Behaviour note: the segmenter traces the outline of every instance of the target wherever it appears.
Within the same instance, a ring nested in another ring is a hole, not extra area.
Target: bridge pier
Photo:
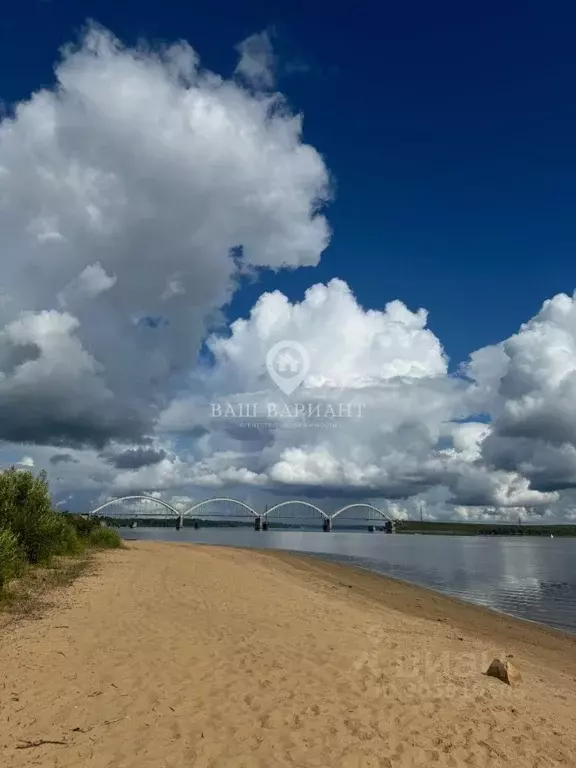
[[[177,531],[181,530],[181,529],[183,525],[183,521],[182,517],[178,517],[176,524],[176,529]]]
[[[261,515],[260,517],[259,515],[255,517],[254,523],[254,527],[255,531],[260,531],[261,529],[261,522],[262,524]]]
[[[332,528],[332,519],[328,517],[325,517],[323,521],[323,531],[326,532],[331,532]]]
[[[266,516],[262,521],[262,531],[268,531],[269,529],[269,523]]]

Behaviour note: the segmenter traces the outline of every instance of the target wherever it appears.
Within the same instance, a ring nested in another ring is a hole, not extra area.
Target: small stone
[[[494,659],[491,663],[485,674],[488,676],[494,677],[510,685],[516,684],[521,680],[521,676],[518,670],[508,661],[503,661],[499,659]]]

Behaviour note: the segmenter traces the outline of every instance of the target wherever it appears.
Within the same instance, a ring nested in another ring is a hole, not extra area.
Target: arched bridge
[[[143,494],[116,497],[108,500],[90,511],[90,515],[102,514],[106,509],[111,516],[134,518],[152,518],[167,517],[176,519],[178,528],[184,526],[185,518],[194,519],[202,518],[235,521],[251,521],[257,530],[268,529],[269,525],[280,522],[284,525],[292,525],[301,526],[301,520],[320,519],[323,530],[330,531],[338,518],[351,522],[360,520],[364,523],[384,524],[387,529],[394,529],[396,522],[386,511],[366,502],[348,504],[332,513],[328,513],[310,502],[302,500],[286,500],[262,511],[256,510],[245,502],[227,497],[208,498],[197,502],[186,508],[179,504],[178,508],[158,497]]]

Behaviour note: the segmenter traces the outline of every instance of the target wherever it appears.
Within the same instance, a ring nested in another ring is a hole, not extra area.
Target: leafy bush
[[[24,557],[22,551],[19,546],[17,538],[13,532],[6,528],[0,528],[0,589],[21,573],[24,567]]]
[[[77,553],[81,548],[76,532],[62,514],[53,510],[49,492],[46,472],[42,470],[36,478],[31,471],[12,468],[0,473],[0,526],[9,529],[15,535],[27,561],[33,564],[48,561],[53,555]]]
[[[54,554],[61,555],[77,555],[82,553],[85,548],[85,543],[78,534],[73,525],[60,513],[56,513],[56,519],[53,525],[55,544],[56,548]]]
[[[75,514],[65,513],[64,517],[69,524],[73,527],[78,535],[83,538],[87,538],[92,530],[99,527],[99,521],[92,517],[88,518],[81,515]]]
[[[106,527],[97,527],[91,531],[88,537],[88,544],[93,547],[102,549],[109,548],[120,548],[122,545],[122,541],[117,531]]]
[[[122,547],[122,542],[117,532],[100,526],[99,521],[56,511],[52,507],[46,472],[42,470],[36,477],[30,470],[13,467],[0,471],[0,589],[19,574],[26,564],[49,564],[53,556],[80,554],[88,546],[100,549]]]
[[[69,541],[69,534],[75,535],[73,529],[64,527],[56,512],[43,512],[37,515],[22,513],[15,518],[12,523],[12,529],[16,535],[28,561],[33,564],[48,562],[52,556],[66,553]]]

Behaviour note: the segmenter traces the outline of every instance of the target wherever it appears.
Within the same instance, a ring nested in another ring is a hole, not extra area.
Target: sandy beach
[[[423,590],[340,565],[284,554],[178,544],[130,542],[127,549],[98,555],[94,571],[57,593],[43,617],[12,622],[0,630],[0,765],[15,768],[30,766],[142,768],[270,768],[274,766],[372,768],[420,766],[545,768],[576,765],[576,638],[506,617]],[[482,674],[494,656],[509,657],[523,676],[514,688]]]

